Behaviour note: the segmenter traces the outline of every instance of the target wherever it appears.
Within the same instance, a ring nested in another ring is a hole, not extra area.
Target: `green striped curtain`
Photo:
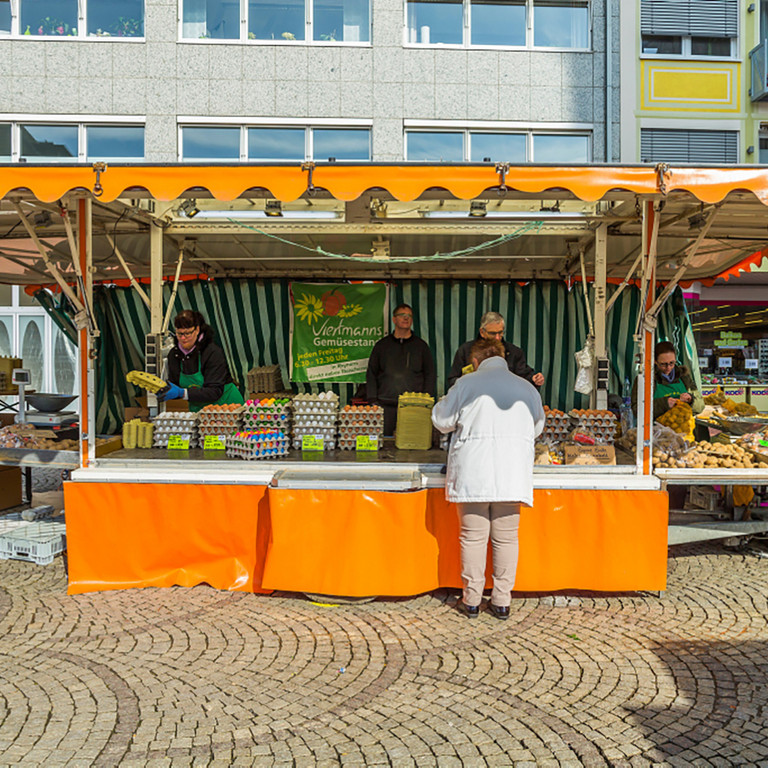
[[[570,289],[560,281],[535,281],[526,284],[459,280],[399,280],[390,283],[390,308],[404,302],[414,307],[414,331],[427,341],[435,357],[440,395],[444,392],[446,376],[458,346],[477,335],[481,315],[490,309],[500,312],[507,320],[507,339],[525,350],[529,364],[547,378],[541,394],[547,404],[564,410],[588,406],[588,399],[572,390],[577,370],[574,355],[584,344],[588,330],[585,301],[580,284]],[[246,280],[187,281],[179,284],[173,315],[184,308],[200,311],[214,328],[236,382],[243,390],[246,372],[256,366],[278,363],[288,384],[290,310],[289,280]],[[141,392],[125,381],[125,373],[144,366],[144,336],[149,327],[149,311],[131,288],[95,287],[94,305],[101,336],[98,343],[97,386],[97,428],[100,433],[113,433],[122,425],[124,406],[131,405]],[[636,325],[640,299],[638,289],[625,289],[607,317],[607,339],[611,364],[611,393],[621,394],[624,378],[634,379],[632,334]],[[692,345],[692,336],[681,292],[677,291],[661,312],[658,338],[677,337]],[[315,392],[330,387],[345,404],[354,395],[354,384],[292,384],[294,392]],[[166,305],[170,297],[170,285],[163,288]],[[696,355],[683,357],[688,364],[696,361]],[[608,286],[609,298],[616,288]]]

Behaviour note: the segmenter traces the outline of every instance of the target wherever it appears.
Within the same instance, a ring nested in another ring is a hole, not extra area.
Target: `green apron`
[[[687,389],[679,377],[676,381],[671,383],[666,381],[656,382],[654,398],[668,397],[672,397],[686,393]]]
[[[193,412],[199,411],[207,405],[243,404],[244,400],[234,383],[230,382],[225,386],[221,397],[211,403],[189,401],[189,410]],[[201,361],[198,357],[198,369],[196,373],[192,374],[187,374],[181,373],[179,379],[179,386],[184,389],[195,388],[201,388],[204,384],[204,377],[201,371]]]

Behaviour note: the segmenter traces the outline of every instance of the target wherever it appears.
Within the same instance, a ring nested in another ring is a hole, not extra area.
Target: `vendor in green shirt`
[[[656,344],[654,351],[655,366],[654,375],[653,408],[653,419],[655,420],[673,407],[678,400],[687,403],[691,406],[694,416],[704,410],[704,402],[687,367],[677,365],[674,345],[667,340]],[[631,396],[633,409],[637,409],[637,378],[634,383]]]

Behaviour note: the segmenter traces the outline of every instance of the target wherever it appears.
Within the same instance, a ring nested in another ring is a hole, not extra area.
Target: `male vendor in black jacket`
[[[545,378],[541,372],[536,373],[527,363],[522,349],[504,340],[505,321],[502,315],[496,312],[490,311],[482,315],[478,337],[463,344],[458,350],[455,355],[452,366],[447,378],[447,385],[449,389],[463,373],[473,370],[470,358],[470,349],[477,339],[496,339],[502,342],[509,370],[538,387],[544,384]]]
[[[426,343],[412,332],[413,310],[408,304],[401,304],[393,311],[393,331],[378,341],[372,350],[368,363],[366,379],[366,394],[369,402],[381,405],[384,411],[384,436],[393,436],[396,424],[398,396],[405,392],[426,392],[434,397],[436,393],[436,373],[433,357]]]

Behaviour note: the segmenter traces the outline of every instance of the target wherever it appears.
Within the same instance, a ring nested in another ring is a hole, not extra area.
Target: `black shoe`
[[[497,606],[492,603],[489,603],[489,608],[494,617],[501,620],[507,620],[510,614],[510,610],[509,606]]]
[[[460,599],[457,604],[457,610],[462,613],[470,619],[478,617],[480,612],[480,606],[470,606],[465,604],[463,600]]]

